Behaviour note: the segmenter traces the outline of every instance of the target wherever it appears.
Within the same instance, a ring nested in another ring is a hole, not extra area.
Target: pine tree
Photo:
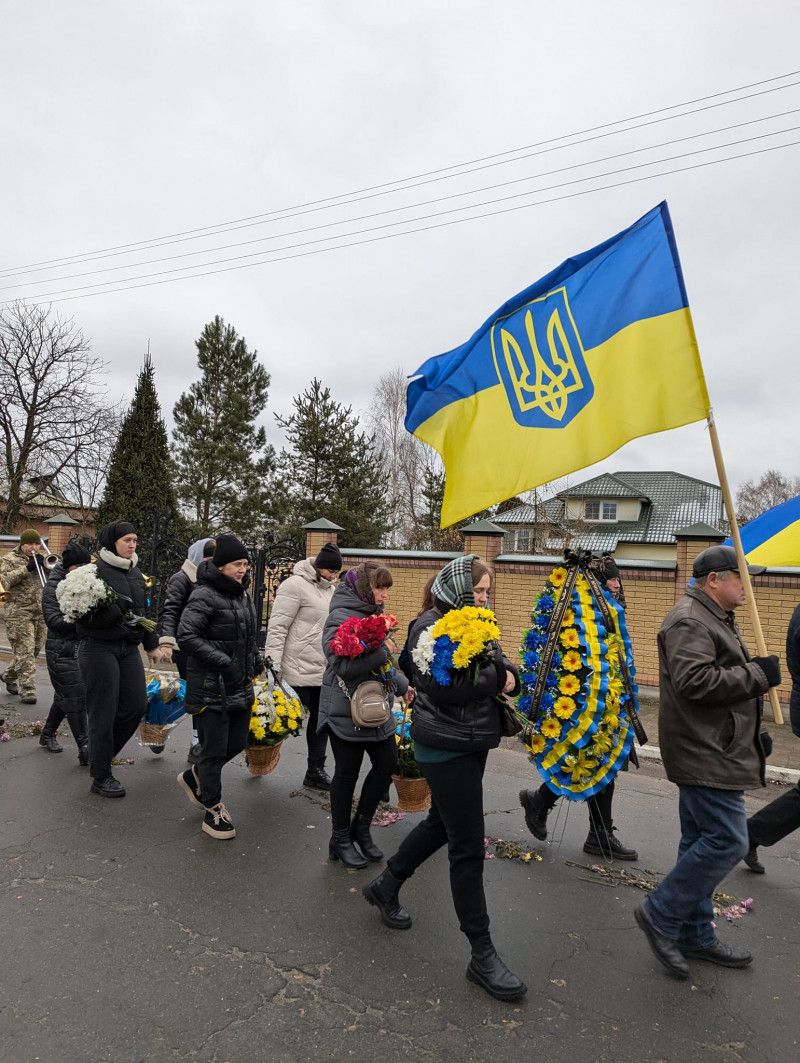
[[[340,541],[349,547],[377,547],[389,528],[388,483],[380,460],[368,438],[361,432],[351,407],[342,405],[333,399],[329,389],[315,378],[305,392],[293,399],[294,412],[288,418],[276,417],[279,426],[284,429],[290,449],[282,452],[280,466],[284,520],[290,532],[297,535],[302,525],[323,516],[342,526]]]
[[[204,329],[196,343],[201,379],[190,386],[174,406],[173,454],[175,463],[179,500],[184,504],[198,536],[229,529],[240,535],[251,535],[261,526],[270,510],[271,478],[275,464],[274,449],[267,444],[265,429],[255,423],[267,405],[270,375],[234,328],[217,315]]]
[[[103,497],[96,514],[95,525],[98,531],[106,524],[118,520],[127,520],[135,525],[140,534],[139,556],[142,567],[146,569],[149,562],[150,539],[155,511],[159,512],[161,526],[174,530],[181,526],[169,452],[167,433],[155,385],[154,369],[148,352],[139,375],[131,405],[123,420],[111,458]]]

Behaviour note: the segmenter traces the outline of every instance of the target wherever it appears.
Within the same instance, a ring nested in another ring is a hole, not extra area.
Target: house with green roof
[[[504,553],[559,554],[565,545],[600,552],[613,553],[617,559],[674,561],[676,557],[676,532],[698,524],[727,535],[721,491],[718,485],[676,472],[619,472],[599,475],[562,491],[537,505],[521,505],[492,516],[493,522],[505,529]]]

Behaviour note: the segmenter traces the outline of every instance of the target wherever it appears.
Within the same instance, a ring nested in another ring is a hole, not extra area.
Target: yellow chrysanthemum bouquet
[[[261,746],[276,746],[289,737],[299,735],[302,730],[303,707],[294,690],[285,683],[279,681],[269,670],[266,681],[255,681],[254,686],[255,698],[252,707],[249,729],[248,747]]]
[[[460,609],[451,610],[430,627],[423,631],[412,653],[414,662],[422,674],[430,674],[442,686],[450,685],[454,671],[466,671],[476,683],[481,667],[493,657],[500,638],[500,631],[493,612],[487,609],[467,606]]]

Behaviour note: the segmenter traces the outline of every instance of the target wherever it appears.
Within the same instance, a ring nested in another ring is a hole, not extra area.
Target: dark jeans
[[[89,770],[92,778],[100,780],[112,775],[112,761],[133,735],[146,712],[147,704],[144,670],[138,645],[120,642],[107,642],[86,638],[79,642],[78,661],[86,691],[86,707],[88,718],[89,756]]]
[[[601,830],[610,831],[613,825],[612,808],[615,780],[612,779],[610,783],[596,794],[586,800],[589,816],[589,821],[590,830],[596,834]],[[541,802],[548,810],[553,808],[559,799],[559,795],[555,794],[545,783],[537,791]]]
[[[743,792],[692,786],[679,786],[680,821],[682,834],[676,865],[658,887],[648,895],[645,906],[657,931],[686,949],[706,948],[717,941],[713,923],[712,894],[722,880],[748,852],[747,820],[744,805]]]
[[[420,865],[447,843],[448,848],[451,892],[462,932],[473,942],[488,935],[489,921],[483,884],[483,870],[485,861],[483,794],[482,781],[488,753],[483,751],[465,754],[451,760],[438,763],[421,763],[420,767],[431,789],[432,801],[427,817],[405,838],[396,854],[389,859],[387,866],[392,875],[403,882],[411,876]]]
[[[764,807],[747,821],[750,846],[771,846],[800,827],[800,782],[799,784]]]
[[[295,691],[303,704],[308,710],[309,714],[305,727],[308,754],[307,763],[309,769],[316,768],[323,769],[325,764],[328,738],[327,730],[323,729],[321,733],[317,733],[318,713],[321,689],[320,687],[294,687]]]
[[[390,784],[397,765],[397,744],[394,735],[380,741],[351,742],[343,740],[328,728],[328,732],[335,763],[335,768],[331,784],[331,805],[332,825],[334,830],[349,830],[352,813],[352,803],[364,754],[368,755],[372,767],[364,780],[356,814],[371,819],[383,795]]]
[[[212,808],[221,801],[221,779],[222,767],[244,750],[247,744],[251,714],[249,709],[214,711],[208,708],[193,717],[199,736],[201,751],[195,768],[200,786],[202,804]]]

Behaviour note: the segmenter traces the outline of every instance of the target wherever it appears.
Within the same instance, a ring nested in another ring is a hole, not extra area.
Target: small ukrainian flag
[[[509,301],[462,346],[424,362],[408,384],[406,429],[439,451],[447,473],[441,526],[450,525],[488,506],[602,460],[630,440],[707,418],[710,406],[667,204],[663,202],[626,230],[593,249],[570,259]]]
[[[748,563],[771,567],[800,567],[800,495],[791,499],[768,510],[742,527],[740,533],[744,552]],[[722,545],[733,545],[730,538]]]

